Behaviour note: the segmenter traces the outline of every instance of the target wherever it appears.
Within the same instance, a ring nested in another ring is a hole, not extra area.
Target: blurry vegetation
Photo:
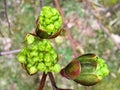
[[[116,13],[111,13],[111,14],[108,18],[106,13],[100,16],[105,20],[105,24],[103,21],[104,26],[108,27],[110,28],[109,33],[110,31],[111,35],[118,36],[113,38],[113,40],[100,28],[94,17],[89,11],[85,2],[83,2],[79,3],[79,0],[60,0],[60,4],[62,8],[65,13],[66,19],[68,19],[68,26],[70,29],[74,38],[77,40],[82,47],[85,53],[89,53],[89,52],[98,54],[99,55],[105,59],[109,67],[111,72],[109,76],[104,79],[98,84],[92,87],[91,86],[91,90],[120,90],[120,50],[116,50],[118,49],[113,41],[114,40],[120,45],[120,29],[119,31],[120,25],[120,12],[119,10],[113,11]],[[39,6],[38,0],[7,0],[8,7],[7,5],[7,7],[8,11],[7,11],[11,26],[11,31],[14,33],[11,35],[9,35],[8,26],[6,19],[4,15],[4,0],[0,0],[0,50],[3,51],[7,50],[7,51],[21,48],[23,45],[23,41],[24,37],[26,34],[35,30],[36,18],[38,16],[40,7]],[[41,73],[39,77],[37,75],[31,76],[30,76],[24,71],[19,63],[18,64],[17,58],[17,54],[12,55],[0,56],[0,89],[3,90],[37,90],[40,80],[37,78],[41,77]],[[59,63],[64,66],[73,59],[73,53],[68,39],[67,34],[59,36],[58,37],[58,38],[52,41],[59,55]],[[70,87],[75,89],[76,90],[84,90],[86,89],[82,86],[77,84],[66,79],[57,74],[56,79],[58,86],[65,87]],[[105,11],[110,7],[111,8],[118,4],[119,0],[93,0],[93,2],[98,2],[104,12]],[[45,87],[44,90],[52,90],[49,80],[48,79]],[[52,5],[53,7],[53,1],[51,0],[44,0],[44,5]],[[100,10],[100,7],[96,7],[96,9]],[[9,39],[10,42],[6,41]]]

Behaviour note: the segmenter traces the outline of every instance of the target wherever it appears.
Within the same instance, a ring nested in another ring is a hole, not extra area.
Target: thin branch
[[[120,2],[114,5],[114,6],[107,9],[108,10],[102,11],[104,12],[102,13],[106,15],[108,12],[112,14],[115,14],[116,11],[120,10]]]
[[[5,16],[7,20],[9,33],[11,36],[12,33],[10,29],[11,25],[10,27],[10,24],[7,13],[7,4],[6,0],[4,0],[4,6],[5,12]]]
[[[43,6],[43,0],[38,0],[38,11],[40,11]]]
[[[5,37],[2,32],[0,28],[0,33],[2,37]]]
[[[78,44],[74,39],[70,31],[70,30],[67,25],[67,21],[64,16],[64,14],[62,10],[58,1],[59,0],[53,0],[57,9],[58,9],[62,17],[63,23],[64,25],[62,26],[65,26],[65,29],[68,35],[69,41],[70,39],[70,44],[73,51],[75,57],[78,57],[79,55],[77,52],[76,48]]]
[[[45,83],[47,75],[48,74],[43,73],[42,77],[38,90],[43,90]]]
[[[17,49],[17,50],[8,51],[2,52],[0,52],[0,56],[2,56],[12,54],[20,52],[21,49]]]
[[[38,1],[40,2],[40,8],[44,7],[43,6],[43,0]]]
[[[74,90],[72,89],[66,89],[58,88],[56,85],[56,83],[53,75],[50,71],[49,76],[52,86],[53,90]]]
[[[53,90],[57,90],[57,89],[56,85],[55,80],[52,73],[50,71],[49,76],[52,86]]]

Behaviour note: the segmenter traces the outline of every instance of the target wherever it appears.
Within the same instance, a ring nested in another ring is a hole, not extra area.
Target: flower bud
[[[66,78],[74,80],[76,82],[86,86],[90,86],[95,84],[102,80],[103,78],[109,74],[109,70],[107,65],[106,65],[105,61],[96,55],[94,54],[85,54],[80,56],[74,60],[64,68],[61,72],[62,76],[66,77]],[[80,63],[81,67],[79,66]],[[79,61],[79,64],[78,63]]]
[[[50,68],[57,64],[58,58],[58,56],[51,44],[48,40],[44,39],[39,39],[39,38],[34,36],[30,34],[28,34],[25,39],[25,45],[21,51],[18,55],[18,60],[26,70],[28,73],[28,74],[32,75],[38,72],[39,71],[47,73],[50,72],[59,72],[60,70],[60,65],[55,66],[54,69],[52,68]],[[55,69],[56,67],[56,70],[53,70]]]
[[[27,69],[30,75],[37,73],[37,68],[34,66],[30,67],[29,69]]]
[[[18,56],[18,61],[21,63],[26,63],[26,57],[24,55],[20,54]]]
[[[40,14],[38,18],[37,23],[36,33],[39,37],[43,39],[46,38],[53,38],[60,34],[61,29],[60,31],[60,29],[62,25],[62,19],[58,10],[54,8],[48,6],[44,6],[41,10]]]

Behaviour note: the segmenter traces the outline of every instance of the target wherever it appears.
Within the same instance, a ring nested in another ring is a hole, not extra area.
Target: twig
[[[55,80],[52,73],[50,71],[49,76],[52,86],[53,90],[74,90],[72,89],[66,89],[58,88],[56,85]]]
[[[58,0],[53,0],[56,6],[56,7],[59,11],[62,17],[63,23],[65,27],[65,29],[68,35],[69,41],[70,39],[70,44],[73,51],[75,57],[78,57],[79,55],[76,50],[77,45],[78,45],[76,41],[74,39],[71,33],[69,28],[67,26],[67,21],[64,16],[64,14],[59,4]]]
[[[10,24],[7,13],[7,4],[6,0],[4,0],[4,6],[5,12],[5,16],[7,20],[9,33],[11,36],[12,33],[10,29]]]
[[[21,49],[17,49],[17,50],[8,51],[2,52],[0,52],[0,56],[9,55],[7,54],[12,54],[20,52]]]
[[[0,28],[0,33],[3,38],[4,36],[2,32]]]
[[[43,0],[40,0],[40,8],[44,7],[43,6]]]
[[[38,90],[43,90],[43,86],[44,87],[47,75],[48,74],[43,73],[42,77]]]
[[[50,71],[49,76],[52,86],[53,90],[57,90],[57,89],[56,85],[55,80],[52,73]]]
[[[43,6],[43,0],[38,0],[38,11],[40,11]]]

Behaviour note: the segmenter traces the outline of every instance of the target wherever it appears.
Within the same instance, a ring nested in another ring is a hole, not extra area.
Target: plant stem
[[[72,89],[66,89],[58,88],[56,85],[56,84],[53,74],[51,72],[48,74],[52,85],[53,90],[74,90]]]
[[[56,85],[55,80],[52,73],[50,72],[49,71],[49,76],[52,86],[53,90],[57,90],[57,89]]]
[[[71,33],[69,28],[67,26],[67,21],[64,16],[64,14],[62,10],[58,1],[59,0],[53,0],[57,9],[58,9],[62,17],[63,23],[65,27],[65,29],[68,35],[69,41],[70,39],[70,44],[73,51],[74,56],[77,57],[81,54],[78,54],[76,48],[74,48],[78,46],[78,44],[74,39]]]
[[[38,90],[43,90],[44,85],[46,80],[47,74],[43,73],[42,77]]]

